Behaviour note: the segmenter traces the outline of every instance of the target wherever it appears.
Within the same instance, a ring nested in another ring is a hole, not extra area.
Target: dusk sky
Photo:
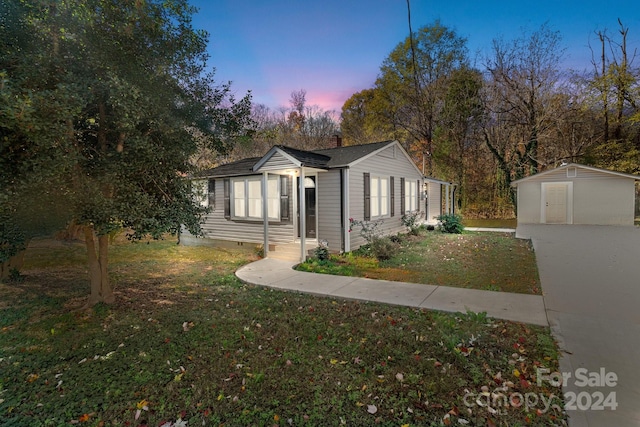
[[[194,18],[194,26],[210,32],[210,65],[216,68],[216,81],[221,82],[232,81],[232,87],[238,98],[251,89],[254,102],[272,107],[287,106],[291,91],[302,89],[307,90],[307,104],[339,112],[345,100],[356,92],[372,86],[378,74],[380,65],[394,47],[408,36],[407,6],[404,0],[190,0],[200,11]],[[552,29],[560,31],[566,48],[565,67],[582,70],[590,67],[591,53],[588,47],[589,41],[597,49],[597,38],[593,31],[607,29],[613,35],[617,35],[619,17],[629,29],[628,46],[640,49],[640,3],[636,0],[610,0],[604,1],[584,0],[492,1],[446,0],[442,1],[411,0],[412,24],[414,31],[439,19],[443,25],[454,29],[458,35],[466,38],[470,55],[480,65],[484,54],[490,50],[492,40],[496,38],[513,39],[522,33],[522,29],[535,30],[546,22]]]

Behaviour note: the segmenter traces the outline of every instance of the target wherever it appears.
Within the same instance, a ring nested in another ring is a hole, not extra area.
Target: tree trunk
[[[109,281],[107,268],[108,264],[108,249],[109,239],[108,235],[101,235],[97,237],[98,242],[96,248],[96,238],[93,226],[85,226],[85,242],[87,249],[89,269],[90,289],[90,293],[88,305],[92,306],[100,302],[110,304],[115,301],[112,287]]]
[[[0,263],[0,282],[5,279],[9,278],[11,271],[15,269],[19,271],[23,265],[24,257],[26,250],[22,250],[15,255],[4,262]]]

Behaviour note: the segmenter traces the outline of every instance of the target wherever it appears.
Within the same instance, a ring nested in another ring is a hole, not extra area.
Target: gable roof
[[[390,140],[375,143],[316,150],[301,150],[281,145],[273,146],[263,157],[252,157],[221,165],[211,169],[200,172],[195,176],[202,178],[209,177],[213,178],[218,177],[249,175],[257,174],[257,170],[272,156],[277,152],[281,153],[297,166],[325,169],[347,167],[391,145],[396,144],[401,147],[397,141]]]
[[[396,142],[396,141],[391,140],[373,143],[349,146],[337,147],[328,149],[316,150],[312,150],[315,153],[331,157],[327,164],[328,167],[332,168],[349,166],[358,161]]]
[[[633,179],[639,181],[640,181],[640,176],[636,175],[619,172],[580,164],[576,163],[571,163],[569,164],[563,165],[556,168],[547,170],[512,182],[510,186],[515,186],[520,183],[530,180],[539,178],[549,174],[558,172],[572,167],[577,168],[603,173],[614,175],[625,178]]]
[[[306,151],[280,145],[276,145],[269,150],[253,167],[253,171],[259,170],[274,154],[279,152],[291,161],[296,166],[301,167],[312,167],[316,168],[327,169],[327,165],[330,157],[325,155],[319,154],[312,151]]]

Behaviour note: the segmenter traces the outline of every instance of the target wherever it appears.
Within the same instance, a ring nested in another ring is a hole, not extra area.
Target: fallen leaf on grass
[[[374,405],[368,405],[367,408],[367,412],[371,414],[376,414],[378,410],[376,406]]]

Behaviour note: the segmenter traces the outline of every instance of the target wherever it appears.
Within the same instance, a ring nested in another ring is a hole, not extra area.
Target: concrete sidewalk
[[[379,280],[302,272],[292,270],[296,263],[268,258],[244,266],[236,272],[236,276],[244,282],[284,290],[294,291],[337,298],[352,299],[452,312],[486,312],[490,317],[539,325],[548,326],[544,303],[542,296],[499,292]]]

